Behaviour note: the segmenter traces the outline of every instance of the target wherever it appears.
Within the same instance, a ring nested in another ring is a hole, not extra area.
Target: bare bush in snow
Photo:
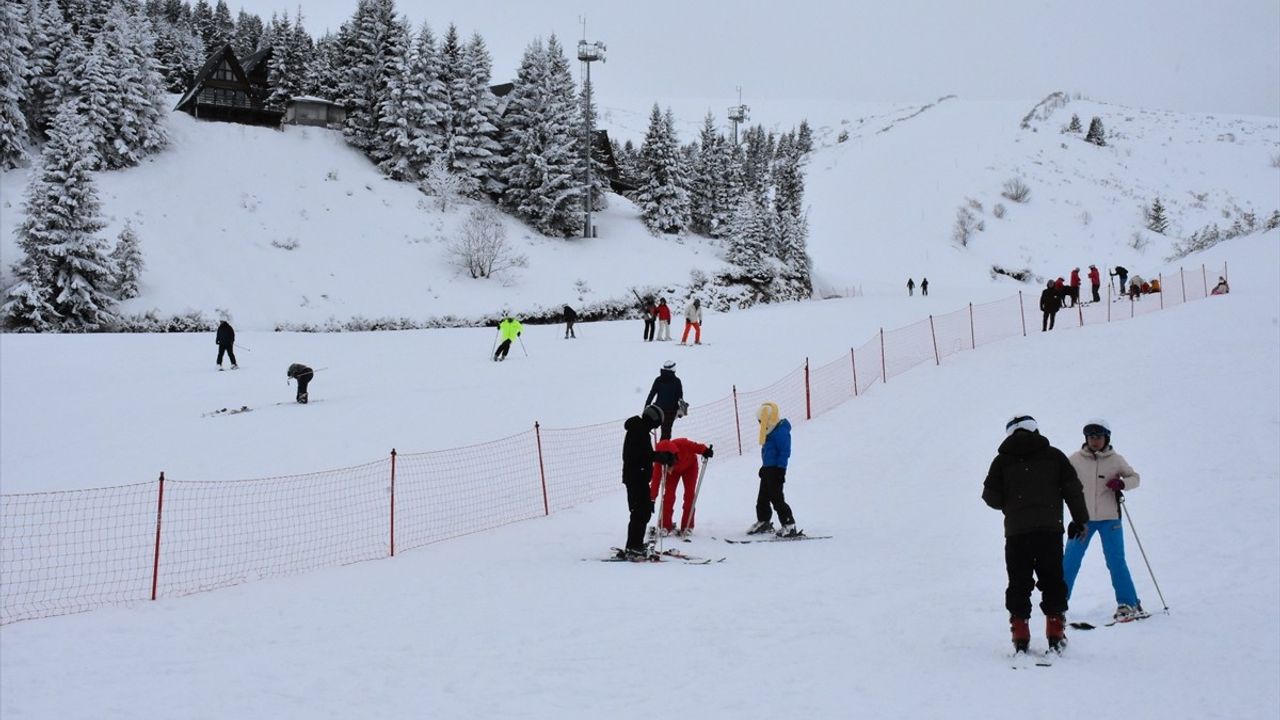
[[[1024,181],[1016,177],[1005,181],[1003,188],[1002,196],[1014,202],[1021,203],[1025,203],[1029,201],[1031,191]]]
[[[967,247],[969,241],[973,234],[980,230],[980,223],[974,214],[966,207],[962,207],[957,208],[955,224],[954,223],[952,237],[955,242],[963,247]]]
[[[1006,207],[1001,203],[996,203],[993,207],[992,213],[995,218],[1000,219],[1004,217],[1006,213]]]
[[[471,278],[486,278],[507,269],[527,266],[527,257],[513,252],[506,239],[506,229],[496,208],[486,205],[473,208],[459,230],[459,235],[448,245],[448,251],[453,263],[470,274]]]

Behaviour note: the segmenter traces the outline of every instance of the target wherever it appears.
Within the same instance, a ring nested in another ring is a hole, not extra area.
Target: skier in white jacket
[[[1089,517],[1085,532],[1066,543],[1063,559],[1064,573],[1069,599],[1086,550],[1095,532],[1100,536],[1117,603],[1116,620],[1123,621],[1145,616],[1125,560],[1123,534],[1118,497],[1120,492],[1137,488],[1141,477],[1111,445],[1111,426],[1105,419],[1092,419],[1084,425],[1085,444],[1068,458],[1082,483]]]

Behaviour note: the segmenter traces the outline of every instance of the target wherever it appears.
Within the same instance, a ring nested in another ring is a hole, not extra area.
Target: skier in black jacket
[[[644,538],[645,530],[654,510],[654,503],[650,497],[650,484],[654,462],[660,460],[669,465],[674,464],[675,459],[672,453],[655,453],[652,447],[651,431],[663,423],[663,411],[655,405],[648,405],[641,414],[627,419],[624,424],[625,432],[623,451],[623,483],[626,488],[630,514],[629,519],[626,546],[623,554],[627,559],[640,560],[647,558],[647,550]]]
[[[235,357],[233,348],[235,339],[235,332],[233,328],[227,321],[223,320],[217,328],[216,337],[215,341],[218,347],[217,359],[216,362],[220,371],[222,367],[224,353],[229,356],[232,369],[238,369],[238,365]]]
[[[1062,295],[1057,291],[1054,281],[1049,280],[1046,288],[1042,293],[1040,299],[1040,308],[1043,312],[1042,327],[1042,332],[1053,329],[1056,318],[1056,314],[1062,307]]]
[[[1006,425],[1007,437],[1001,444],[984,482],[983,499],[987,505],[1004,513],[1005,557],[1008,580],[1005,602],[1008,610],[1015,651],[1026,651],[1030,639],[1031,591],[1038,586],[1041,592],[1040,608],[1046,617],[1046,635],[1051,649],[1060,650],[1065,642],[1065,613],[1067,609],[1067,589],[1063,574],[1062,505],[1066,503],[1073,517],[1066,534],[1073,539],[1083,532],[1089,519],[1081,482],[1067,457],[1039,433],[1036,421],[1028,414],[1013,417]]]
[[[672,439],[672,427],[683,399],[682,381],[675,375],[675,361],[666,361],[663,365],[658,377],[654,381],[645,401],[646,406],[651,404],[655,405],[662,410],[664,416],[661,425],[660,439],[665,440]]]
[[[577,318],[577,313],[572,307],[566,304],[563,308],[564,319],[566,324],[565,333],[565,339],[576,338],[576,334],[574,330],[574,326]]]
[[[295,379],[298,385],[297,388],[296,401],[301,404],[306,404],[308,401],[308,386],[314,375],[313,369],[301,363],[292,363],[287,370],[287,378]]]

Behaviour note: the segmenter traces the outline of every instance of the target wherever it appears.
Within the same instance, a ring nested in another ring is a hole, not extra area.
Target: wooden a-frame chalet
[[[211,54],[195,77],[191,86],[174,108],[186,112],[197,118],[278,127],[284,114],[283,109],[266,106],[268,90],[265,82],[253,82],[233,52],[232,47],[228,44]],[[258,52],[251,56],[255,61],[254,66],[265,71],[264,52]]]

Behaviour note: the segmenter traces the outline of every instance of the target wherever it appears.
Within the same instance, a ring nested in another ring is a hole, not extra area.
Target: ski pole
[[[1169,614],[1169,608],[1163,596],[1153,572],[1135,528],[1132,522],[1131,513],[1126,510],[1122,510],[1121,514],[1125,516],[1129,523],[1131,531],[1143,557],[1145,563],[1161,601],[1163,606],[1163,610],[1165,614]],[[1125,504],[1123,492],[1116,491],[1117,500],[1120,505]]]
[[[494,338],[493,345],[489,354],[489,357],[491,360],[495,358],[496,351],[500,334],[500,328],[495,327],[495,334]]]
[[[526,350],[522,339],[522,335],[518,334],[517,339],[519,340],[523,353],[526,358],[528,357],[527,348]]]
[[[689,522],[685,529],[687,532],[691,529],[695,523],[696,505],[705,474],[707,465],[709,459],[704,455],[701,461],[697,480],[695,484],[695,491],[689,512]],[[712,447],[708,446],[709,450]]]
[[[248,347],[241,344],[237,344],[234,346],[238,349],[246,351],[252,352],[251,348],[248,348]]]
[[[663,549],[662,536],[662,506],[665,502],[665,498],[668,470],[667,465],[661,465],[660,483],[657,496],[658,503],[655,509],[655,534],[656,550],[660,555]]]

